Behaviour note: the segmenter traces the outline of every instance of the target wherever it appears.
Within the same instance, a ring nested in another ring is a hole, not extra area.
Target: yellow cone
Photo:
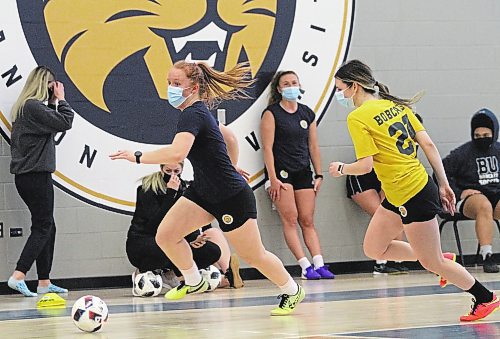
[[[37,303],[37,308],[52,308],[65,307],[66,305],[66,300],[59,296],[58,294],[54,293],[46,293]]]

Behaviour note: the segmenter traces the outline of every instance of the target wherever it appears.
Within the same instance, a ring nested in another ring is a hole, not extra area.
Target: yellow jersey
[[[373,156],[373,165],[388,201],[397,207],[401,206],[423,189],[428,180],[428,176],[423,166],[416,156],[417,151],[414,139],[417,132],[425,130],[423,126],[409,107],[386,100],[368,100],[348,115],[347,124],[354,146],[357,159]]]

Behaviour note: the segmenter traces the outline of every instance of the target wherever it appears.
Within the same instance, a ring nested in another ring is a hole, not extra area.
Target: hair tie
[[[375,81],[375,82],[374,86],[379,87],[379,85],[378,81]]]

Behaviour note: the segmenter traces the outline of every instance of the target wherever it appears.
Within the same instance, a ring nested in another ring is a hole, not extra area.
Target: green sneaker
[[[284,294],[277,297],[281,299],[279,306],[271,311],[271,316],[282,316],[291,314],[299,303],[304,299],[305,295],[304,289],[298,284],[298,291],[295,295],[291,295]]]
[[[165,298],[169,300],[176,300],[184,298],[188,294],[193,294],[202,293],[209,290],[210,286],[208,282],[203,277],[199,284],[195,286],[186,285],[183,280],[178,287],[173,288],[165,294]]]

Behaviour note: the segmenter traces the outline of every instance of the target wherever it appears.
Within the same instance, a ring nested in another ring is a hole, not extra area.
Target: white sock
[[[180,270],[185,280],[185,284],[191,286],[195,286],[200,283],[200,282],[202,278],[197,266],[193,261],[193,265],[190,269],[186,270]]]
[[[376,264],[387,264],[387,260],[376,260]]]
[[[324,266],[324,261],[322,255],[316,255],[311,259],[313,259],[313,263],[316,270],[317,269]]]
[[[298,260],[298,262],[303,272],[309,267],[311,266],[311,264],[309,260],[305,257],[302,257],[302,258]]]
[[[286,284],[282,286],[279,286],[280,289],[283,294],[292,295],[294,295],[298,293],[298,284],[293,280],[291,276],[290,276]]]
[[[480,253],[482,256],[484,261],[486,259],[486,255],[488,254],[492,254],[492,245],[481,245],[480,249]]]

